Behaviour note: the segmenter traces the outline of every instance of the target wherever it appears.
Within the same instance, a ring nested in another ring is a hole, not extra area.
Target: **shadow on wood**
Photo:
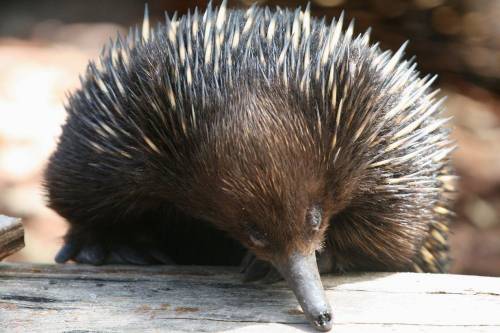
[[[235,268],[179,266],[130,267],[126,266],[41,265],[0,264],[0,321],[5,332],[46,332],[79,331],[106,332],[170,332],[175,331],[220,332],[313,332],[298,307],[295,297],[283,282],[272,285],[244,284]],[[334,332],[450,332],[500,332],[500,279],[486,277],[405,273],[362,273],[357,275],[323,276],[324,285],[334,310],[335,318]]]

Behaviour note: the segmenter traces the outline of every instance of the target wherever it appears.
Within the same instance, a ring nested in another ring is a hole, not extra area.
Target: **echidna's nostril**
[[[332,318],[332,316],[330,312],[325,311],[318,316],[314,322],[314,324],[318,330],[325,331],[329,331],[332,327],[333,323]]]

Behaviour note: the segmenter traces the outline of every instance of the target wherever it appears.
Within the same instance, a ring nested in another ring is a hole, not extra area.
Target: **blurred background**
[[[406,55],[416,56],[421,72],[439,74],[437,85],[448,97],[447,112],[454,116],[453,135],[459,146],[453,156],[455,167],[460,176],[458,196],[451,243],[454,260],[452,271],[456,273],[500,276],[500,0],[312,0],[311,4],[313,15],[331,18],[344,10],[349,18],[355,18],[357,34],[372,26],[372,40],[380,41],[383,49],[397,49],[405,40],[411,40]],[[26,230],[26,248],[6,260],[15,261],[52,262],[55,253],[61,245],[66,226],[61,218],[45,207],[43,194],[40,185],[44,166],[57,141],[61,125],[65,119],[64,103],[67,93],[78,87],[78,74],[83,72],[88,60],[97,58],[103,45],[118,32],[124,34],[130,26],[141,22],[145,0],[87,0],[83,1],[43,0],[1,0],[0,5],[0,214],[23,217]],[[163,20],[163,11],[185,13],[190,8],[206,6],[206,1],[148,0],[152,22]],[[306,1],[256,1],[261,4],[285,7],[305,6]],[[254,1],[230,0],[229,7],[245,8]]]

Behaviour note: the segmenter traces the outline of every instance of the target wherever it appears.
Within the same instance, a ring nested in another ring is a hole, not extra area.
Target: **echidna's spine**
[[[224,6],[213,11],[210,6],[202,16],[196,11],[179,19],[166,17],[165,25],[152,30],[146,18],[141,32],[137,28],[130,33],[127,42],[119,37],[101,60],[102,70],[91,64],[86,78],[96,96],[78,95],[73,99],[86,99],[102,113],[103,119],[121,123],[120,135],[126,135],[153,155],[176,154],[174,142],[200,127],[203,123],[193,110],[193,105],[204,108],[210,99],[224,99],[222,87],[228,88],[251,77],[257,81],[282,85],[285,89],[298,90],[304,99],[316,105],[318,131],[329,130],[325,157],[333,168],[337,161],[355,156],[363,157],[362,163],[372,168],[383,167],[392,163],[406,163],[416,156],[424,156],[434,145],[423,145],[411,155],[395,155],[408,146],[433,133],[448,120],[435,118],[443,103],[428,92],[435,78],[427,77],[419,79],[413,61],[401,61],[406,43],[393,55],[388,52],[380,52],[378,45],[369,45],[369,32],[354,38],[352,21],[344,33],[342,16],[326,27],[323,22],[311,19],[309,10],[291,12],[278,9],[273,15],[268,9],[252,7],[245,12],[234,11],[228,12]],[[155,129],[155,135],[148,135],[137,123],[139,115],[125,115],[119,111],[125,108],[142,111],[141,100],[125,91],[123,87],[133,83],[150,97],[147,103],[149,118],[140,120],[145,127]],[[104,138],[112,135],[106,121],[93,125]],[[118,144],[105,147],[109,152],[126,157],[131,155]],[[374,148],[382,143],[387,146],[367,160],[363,151],[377,152]],[[97,149],[103,149],[97,141],[89,140],[87,144]],[[445,148],[433,154],[446,154]],[[155,75],[159,71],[165,75]]]
[[[452,210],[452,204],[453,200],[456,195],[456,177],[450,166],[447,165],[441,169],[438,178],[441,183],[441,192],[434,208],[435,218],[429,222],[429,226],[428,235],[423,245],[419,250],[411,268],[416,272],[423,272],[444,273],[449,271],[451,262],[449,247],[449,226],[452,219],[455,215]]]

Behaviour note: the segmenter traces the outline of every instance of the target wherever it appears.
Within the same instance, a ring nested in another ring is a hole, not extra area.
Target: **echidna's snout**
[[[294,253],[285,259],[274,260],[274,265],[285,279],[295,294],[303,310],[306,317],[309,321],[317,330],[324,331],[328,331],[332,328],[333,322],[333,318],[332,311],[327,299],[323,288],[318,270],[315,253],[308,255],[303,255],[298,253]]]

